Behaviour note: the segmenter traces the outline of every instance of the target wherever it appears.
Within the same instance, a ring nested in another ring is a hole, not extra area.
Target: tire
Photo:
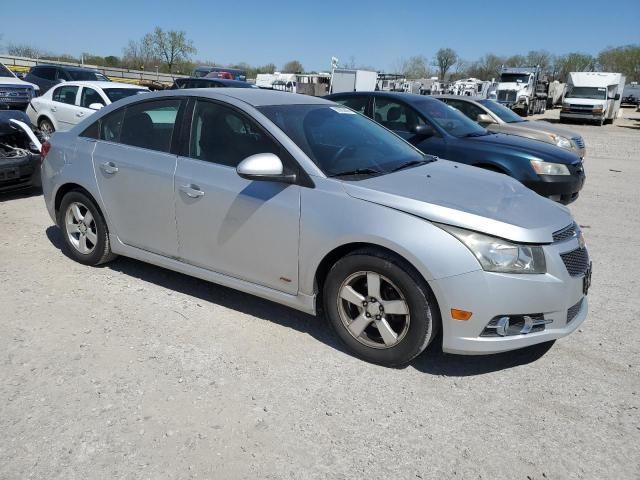
[[[55,128],[52,123],[48,118],[44,117],[38,121],[38,127],[39,129],[45,137],[49,137],[55,132]]]
[[[57,216],[57,224],[62,231],[66,247],[70,256],[79,263],[95,266],[111,261],[116,257],[111,251],[106,223],[100,211],[93,201],[83,192],[75,190],[68,193],[63,197]]]
[[[355,355],[369,362],[392,367],[407,363],[424,351],[438,332],[441,320],[436,300],[429,286],[407,262],[387,253],[369,249],[354,252],[337,261],[329,271],[323,289],[323,303],[325,315],[340,339]]]

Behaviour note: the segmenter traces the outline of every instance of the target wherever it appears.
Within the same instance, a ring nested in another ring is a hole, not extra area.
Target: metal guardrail
[[[38,65],[55,65],[81,67],[96,69],[108,77],[112,80],[126,83],[145,84],[152,82],[156,82],[165,85],[171,85],[176,78],[180,78],[189,77],[186,75],[168,74],[164,73],[125,69],[60,61],[45,60],[6,55],[0,55],[0,63],[3,63],[6,67],[15,72],[25,73],[32,67]]]

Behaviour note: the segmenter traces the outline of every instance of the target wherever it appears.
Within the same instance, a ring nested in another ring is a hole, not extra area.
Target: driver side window
[[[408,132],[412,132],[415,126],[425,124],[421,117],[412,109],[405,105],[386,98],[375,98],[374,116],[375,120],[390,130],[395,131]]]
[[[194,109],[190,140],[190,157],[235,168],[244,159],[252,155],[260,153],[273,153],[277,155],[281,152],[279,146],[255,123],[231,108],[215,103],[198,100]]]

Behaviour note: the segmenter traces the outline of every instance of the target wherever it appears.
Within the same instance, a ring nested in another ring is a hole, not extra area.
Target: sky
[[[289,60],[298,59],[307,70],[329,70],[332,55],[345,65],[353,57],[356,64],[369,66],[381,70],[392,70],[401,58],[424,54],[431,63],[439,47],[452,47],[464,60],[474,60],[488,52],[509,55],[542,49],[558,54],[574,51],[595,54],[606,47],[640,43],[640,0],[597,1],[593,0],[538,0],[534,1],[474,0],[397,1],[321,0],[263,0],[209,1],[181,0],[111,0],[107,2],[30,0],[27,14],[24,2],[4,1],[0,26],[0,46],[10,43],[27,44],[55,53],[111,55],[119,56],[130,39],[138,39],[157,26],[167,29],[184,30],[198,51],[194,58],[225,64],[244,62],[254,65],[276,64],[279,69]]]

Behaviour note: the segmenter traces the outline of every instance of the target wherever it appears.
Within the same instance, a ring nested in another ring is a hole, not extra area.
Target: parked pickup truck
[[[0,110],[12,109],[24,111],[31,100],[39,92],[39,87],[31,83],[21,80],[4,65],[0,62]]]

